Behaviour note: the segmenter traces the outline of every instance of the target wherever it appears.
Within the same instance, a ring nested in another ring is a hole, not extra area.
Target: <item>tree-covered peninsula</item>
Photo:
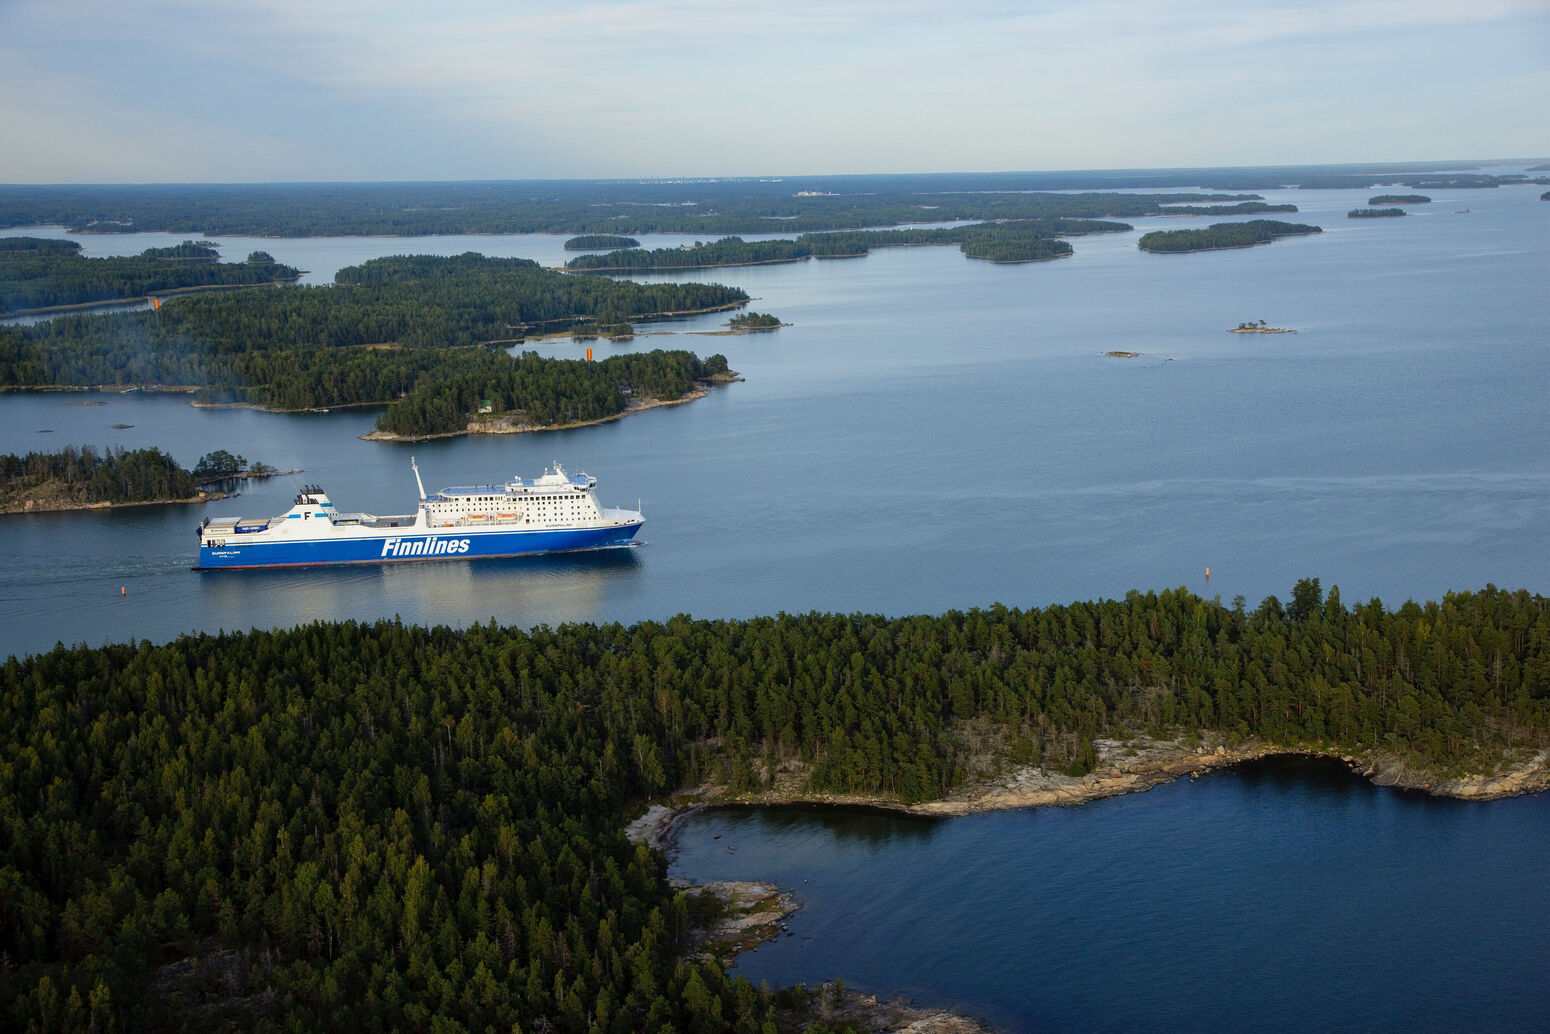
[[[1350,210],[1347,214],[1347,218],[1380,218],[1404,216],[1408,214],[1402,208],[1392,207],[1381,207],[1377,208],[1362,208]]]
[[[1161,253],[1176,253],[1248,247],[1267,243],[1284,236],[1322,233],[1321,227],[1304,224],[1297,224],[1268,220],[1251,220],[1246,222],[1214,224],[1204,229],[1196,229],[1148,232],[1139,239],[1138,245],[1142,250]]]
[[[276,263],[266,252],[254,252],[242,263],[221,263],[216,249],[191,241],[169,248],[152,248],[135,257],[85,258],[75,241],[24,237],[0,237],[0,313],[139,300],[148,296],[203,289],[251,286],[293,281],[301,275],[298,269]]]
[[[522,401],[518,418],[535,426],[609,417],[624,410],[619,385],[633,386],[633,398],[681,398],[705,364],[691,356],[645,362],[617,381],[579,361],[515,358],[483,346],[518,341],[533,333],[644,320],[675,313],[736,308],[747,301],[746,292],[714,284],[645,284],[545,271],[529,260],[493,259],[471,253],[455,257],[399,256],[340,270],[334,287],[289,286],[264,291],[189,296],[169,302],[158,311],[63,317],[28,327],[0,327],[0,389],[115,385],[188,386],[200,402],[250,404],[272,409],[297,410],[371,404],[387,405],[379,426],[386,432],[416,436],[465,430],[474,407],[463,408],[468,398]],[[480,379],[487,383],[483,392],[469,386]]]
[[[564,250],[575,251],[614,250],[634,248],[639,247],[639,241],[631,237],[606,234],[592,234],[572,237],[563,244]]]
[[[181,467],[174,459],[155,448],[132,450],[115,447],[99,452],[89,445],[78,448],[71,445],[56,453],[0,454],[0,513],[38,512],[159,503],[200,502],[224,496],[210,484],[234,478],[265,477],[279,472],[260,461],[250,465],[244,458],[219,449],[203,456],[192,472]]]
[[[0,513],[30,512],[79,509],[115,505],[199,501],[202,497],[197,478],[157,448],[128,451],[117,447],[100,453],[92,446],[70,447],[55,453],[32,452],[24,456],[0,454]]]
[[[796,799],[832,794],[895,804],[934,801],[1003,769],[1088,772],[1105,737],[1288,750],[1350,756],[1358,766],[1396,765],[1414,784],[1541,762],[1550,743],[1550,600],[1492,588],[1389,609],[1376,600],[1348,608],[1311,578],[1251,611],[1176,591],[1025,610],[1001,608],[911,617],[814,614],[735,620],[452,630],[351,622],[47,652],[0,666],[0,1008],[10,1029],[93,1030],[611,1031],[778,1031],[783,997],[685,955],[704,903],[666,881],[666,860],[622,831],[647,802],[689,787],[696,796]]]
[[[1400,205],[1410,205],[1430,203],[1432,199],[1428,196],[1416,194],[1383,194],[1370,197],[1367,203],[1371,206]]]

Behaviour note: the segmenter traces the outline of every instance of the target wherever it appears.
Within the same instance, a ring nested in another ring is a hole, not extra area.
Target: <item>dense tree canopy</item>
[[[549,359],[527,352],[514,359],[503,352],[472,350],[426,373],[411,390],[383,413],[376,424],[380,430],[407,438],[464,431],[472,415],[489,403],[491,416],[511,416],[537,426],[593,421],[623,413],[631,398],[671,401],[684,397],[702,381],[725,369],[725,357],[715,356],[703,362],[691,352],[655,350],[649,353],[616,355],[595,362]]]
[[[769,313],[747,312],[732,317],[729,323],[734,329],[747,330],[763,330],[779,328],[782,324],[779,317]]]
[[[1267,220],[1252,220],[1244,222],[1215,224],[1203,229],[1194,229],[1150,232],[1139,238],[1138,245],[1143,251],[1172,253],[1247,247],[1270,242],[1282,236],[1313,234],[1322,232],[1320,227],[1304,224],[1296,224]]]
[[[639,241],[630,237],[608,234],[592,234],[573,237],[564,242],[565,250],[583,251],[592,250],[613,250],[634,248],[639,246]]]
[[[1033,261],[1071,254],[1071,245],[1053,238],[1091,233],[1128,231],[1132,226],[1111,221],[1051,218],[975,224],[960,227],[849,231],[804,234],[795,239],[746,241],[736,235],[709,242],[650,250],[626,249],[599,255],[585,255],[569,260],[566,268],[584,272],[624,273],[651,270],[704,268],[799,261],[808,258],[850,258],[864,256],[874,247],[937,245],[957,244],[968,257],[1005,262]]]
[[[172,247],[148,249],[137,257],[85,258],[75,242],[21,237],[0,237],[0,313],[18,310],[128,300],[164,292],[196,288],[248,286],[293,280],[301,274],[294,268],[277,264],[269,256],[240,263],[219,263],[216,249],[190,241]]]
[[[192,471],[193,476],[202,480],[213,480],[231,477],[247,468],[247,460],[242,455],[235,455],[225,449],[218,449],[203,455]]]
[[[72,446],[55,453],[30,453],[25,456],[0,455],[0,509],[21,509],[29,499],[48,507],[105,503],[129,503],[191,499],[199,493],[196,478],[157,448],[127,451],[120,447],[99,453],[89,445],[78,449]]]
[[[0,226],[61,224],[79,231],[100,233],[145,231],[266,236],[409,235],[541,232],[617,236],[642,233],[729,234],[820,231],[909,224],[1055,217],[1126,218],[1164,214],[1176,205],[1194,206],[1186,214],[1226,214],[1287,209],[1265,205],[1258,195],[1187,192],[1123,194],[1091,188],[1117,183],[1148,187],[1158,177],[1099,174],[1064,176],[959,174],[948,176],[825,177],[820,189],[804,189],[804,181],[618,182],[323,184],[26,187],[0,185]],[[1073,186],[1088,190],[1084,193],[1055,193]]]
[[[715,284],[645,284],[557,273],[522,259],[493,259],[471,253],[453,257],[398,256],[340,270],[335,287],[300,287],[178,298],[158,311],[63,317],[28,327],[0,327],[0,387],[147,385],[198,387],[206,401],[247,403],[288,410],[367,404],[402,405],[406,411],[383,425],[421,428],[413,433],[443,433],[465,424],[468,410],[435,392],[490,391],[469,397],[523,399],[522,409],[540,423],[555,422],[549,414],[576,413],[589,420],[623,410],[619,385],[632,386],[642,398],[658,387],[677,399],[693,385],[660,370],[691,368],[698,359],[642,360],[629,376],[605,382],[618,371],[584,370],[580,361],[532,359],[519,362],[480,345],[520,340],[532,332],[631,322],[673,313],[737,307],[748,299],[745,292]]]
[[[62,648],[0,667],[0,1000],[16,1029],[185,1029],[512,1030],[761,1030],[772,1004],[747,984],[678,960],[692,902],[666,884],[663,859],[624,840],[621,827],[643,799],[707,781],[758,790],[778,763],[802,765],[810,790],[842,790],[907,801],[935,797],[965,777],[964,721],[1000,730],[1009,757],[1080,773],[1092,760],[1094,735],[1204,730],[1338,750],[1385,749],[1442,769],[1494,764],[1502,752],[1550,744],[1550,600],[1491,588],[1391,610],[1375,601],[1348,609],[1311,579],[1298,584],[1288,609],[1271,597],[1252,613],[1178,591],[1030,610],[1000,608],[891,619],[857,614],[546,628],[413,629],[391,621],[185,637],[167,644]]]

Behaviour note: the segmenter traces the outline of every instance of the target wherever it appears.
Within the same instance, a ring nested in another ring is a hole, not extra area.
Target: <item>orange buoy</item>
[[[1205,570],[1205,577],[1206,581],[1209,581],[1211,574],[1209,566]]]
[[[127,587],[121,585],[121,596],[127,596]]]

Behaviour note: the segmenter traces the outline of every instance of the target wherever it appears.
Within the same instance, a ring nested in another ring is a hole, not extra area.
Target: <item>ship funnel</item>
[[[417,465],[414,457],[411,457],[411,467],[415,475],[416,480],[419,493],[419,498],[421,502],[425,501],[426,495]]]

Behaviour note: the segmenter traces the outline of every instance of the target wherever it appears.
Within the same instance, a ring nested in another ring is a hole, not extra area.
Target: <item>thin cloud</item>
[[[134,0],[98,5],[0,1],[0,35],[22,60],[0,74],[0,128],[7,138],[51,137],[0,156],[0,179],[38,179],[79,163],[93,178],[187,178],[178,166],[231,170],[221,178],[401,178],[967,169],[1356,160],[1490,153],[1488,143],[1522,154],[1545,150],[1531,105],[1550,88],[1550,10],[1542,0],[1310,0],[1274,3],[1050,2],[811,0],[756,5],[690,0],[396,2],[392,0],[256,0],[226,5],[186,0]],[[179,144],[218,139],[217,153],[148,148],[118,125],[155,109]],[[1459,93],[1493,101],[1474,118],[1448,117],[1447,97]],[[1396,112],[1405,92],[1428,101],[1383,126],[1361,126],[1362,113]]]

